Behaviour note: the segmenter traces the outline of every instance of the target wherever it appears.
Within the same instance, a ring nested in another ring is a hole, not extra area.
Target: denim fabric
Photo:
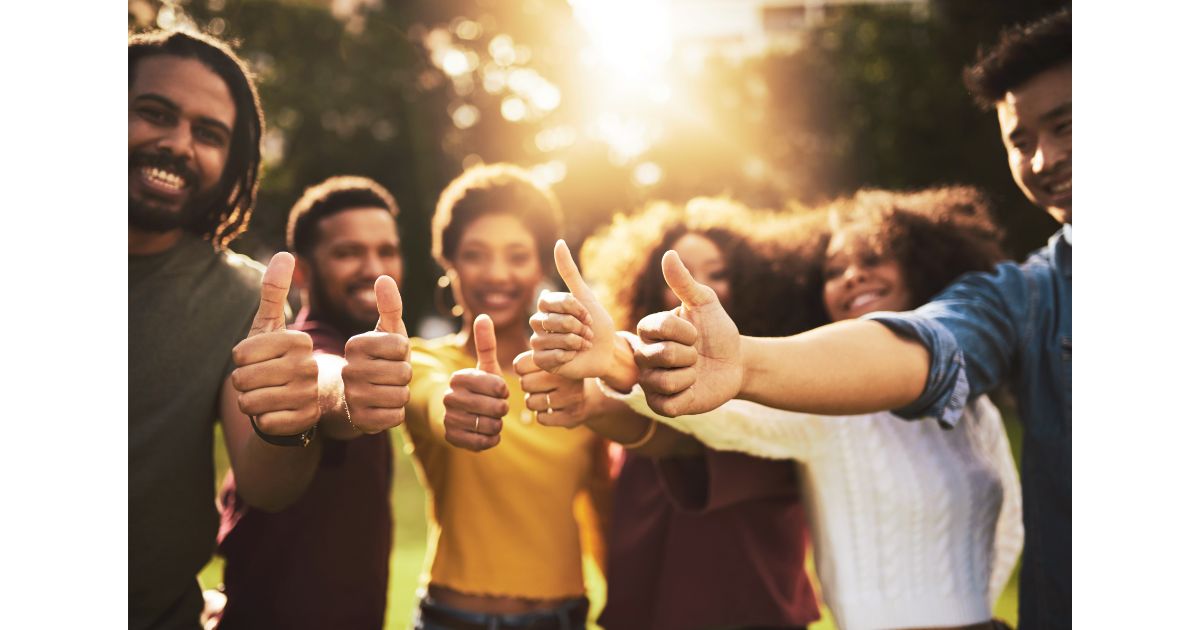
[[[413,630],[448,630],[443,626],[425,619],[422,611],[432,609],[467,623],[476,624],[492,630],[503,630],[507,628],[522,628],[537,622],[544,622],[548,620],[558,620],[560,630],[586,630],[586,620],[573,625],[569,619],[569,612],[576,606],[581,604],[586,611],[588,601],[583,598],[568,601],[555,609],[521,614],[492,614],[467,611],[435,602],[426,595],[421,601],[414,615]]]
[[[1061,231],[1022,264],[1003,263],[990,272],[966,274],[927,305],[908,313],[875,313],[864,317],[885,324],[896,333],[921,341],[931,352],[931,365],[926,388],[916,402],[895,412],[905,418],[935,417],[945,426],[953,426],[961,415],[966,400],[1008,383],[1017,400],[1019,416],[1024,426],[1022,477],[1026,541],[1020,581],[1020,628],[1070,628],[1071,619],[1071,246]]]

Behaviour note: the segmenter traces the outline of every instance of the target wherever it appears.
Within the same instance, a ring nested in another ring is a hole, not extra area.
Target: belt
[[[473,616],[482,618],[479,620],[466,619],[452,611],[423,601],[420,604],[420,613],[423,621],[450,630],[493,630],[497,629],[532,630],[567,630],[585,623],[588,609],[587,600],[580,600],[571,604],[569,609],[565,611],[569,627],[564,627],[560,621],[559,609],[515,615],[491,615],[476,613],[468,613]]]

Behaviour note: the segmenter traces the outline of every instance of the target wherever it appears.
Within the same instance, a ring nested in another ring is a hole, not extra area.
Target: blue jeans
[[[421,600],[414,616],[414,630],[503,630],[527,628],[541,630],[586,630],[586,620],[588,608],[588,600],[582,597],[568,601],[555,608],[535,612],[516,614],[495,614],[466,611],[435,602],[428,595]]]

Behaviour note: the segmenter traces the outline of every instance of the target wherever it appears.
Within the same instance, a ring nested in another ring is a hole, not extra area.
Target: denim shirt
[[[961,417],[967,400],[1008,383],[1017,400],[1019,416],[1024,426],[1022,480],[1026,540],[1020,583],[1020,624],[1022,628],[1070,628],[1071,621],[1071,236],[1061,231],[1022,264],[1002,263],[990,272],[966,274],[923,307],[908,313],[875,313],[863,317],[881,322],[898,334],[921,341],[931,353],[931,365],[925,389],[915,403],[894,412],[906,418],[934,417],[946,427],[953,427]]]

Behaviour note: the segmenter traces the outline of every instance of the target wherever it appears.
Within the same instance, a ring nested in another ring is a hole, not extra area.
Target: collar
[[[1061,271],[1067,279],[1072,276],[1072,259],[1071,228],[1070,224],[1064,224],[1061,230],[1051,237],[1049,245],[1049,252],[1053,265]]]

